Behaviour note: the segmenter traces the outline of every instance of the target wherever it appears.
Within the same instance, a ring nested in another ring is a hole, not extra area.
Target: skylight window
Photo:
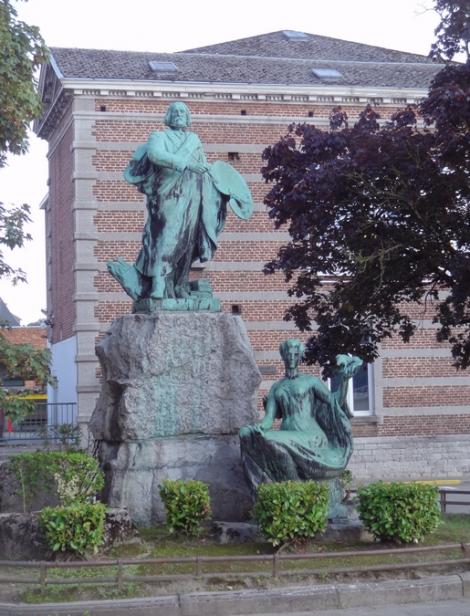
[[[308,34],[304,33],[304,32],[288,30],[284,30],[283,35],[286,39],[291,40],[306,40],[309,38]]]
[[[324,80],[342,78],[342,74],[338,70],[330,68],[316,68],[311,70],[314,76],[320,79],[326,79]]]
[[[150,61],[148,62],[150,69],[154,72],[173,73],[178,71],[176,65],[172,62]]]

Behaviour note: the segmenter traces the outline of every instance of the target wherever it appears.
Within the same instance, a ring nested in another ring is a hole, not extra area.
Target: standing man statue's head
[[[164,119],[164,124],[172,128],[177,129],[188,128],[191,124],[191,114],[189,109],[186,104],[182,102],[177,101],[170,104],[165,114]]]

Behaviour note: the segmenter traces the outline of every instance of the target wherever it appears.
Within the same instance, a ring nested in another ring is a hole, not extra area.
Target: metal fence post
[[[41,589],[45,589],[47,586],[47,564],[45,563],[41,563],[40,566],[40,576],[39,580],[41,588]]]
[[[440,503],[441,513],[446,513],[446,492],[443,490],[441,490],[440,493]]]
[[[278,556],[276,551],[273,555],[272,564],[272,576],[273,578],[277,578],[278,576]]]
[[[117,563],[118,568],[117,572],[116,581],[118,590],[121,591],[122,589],[124,580],[123,579],[124,575],[124,571],[123,566],[120,560],[118,560]]]

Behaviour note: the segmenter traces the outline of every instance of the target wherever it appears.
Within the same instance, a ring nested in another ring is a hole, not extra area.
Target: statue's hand
[[[263,426],[262,422],[260,422],[255,424],[244,426],[242,427],[239,432],[239,436],[243,438],[244,437],[248,436],[249,434],[253,432],[257,433],[261,433],[268,429],[267,427]]]
[[[271,429],[272,425],[271,423],[265,423],[264,420],[260,422],[254,425],[254,426],[258,432],[263,432],[267,431]]]
[[[242,438],[248,436],[251,430],[251,426],[244,426],[240,429],[239,434],[239,436]]]
[[[340,374],[346,378],[351,378],[363,364],[363,361],[359,357],[340,354],[336,356],[336,362],[338,369],[339,374]]]
[[[199,174],[202,174],[208,171],[208,166],[207,165],[202,163],[195,162],[193,163],[189,163],[187,167],[189,170]]]

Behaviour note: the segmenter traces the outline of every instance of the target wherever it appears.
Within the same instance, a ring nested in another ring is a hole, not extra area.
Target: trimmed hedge
[[[182,532],[188,535],[198,535],[201,530],[201,523],[211,515],[210,499],[208,485],[200,481],[194,480],[164,480],[162,484],[159,488],[160,495],[166,508],[167,520],[167,526],[170,532]]]
[[[64,507],[45,507],[40,514],[40,523],[42,527],[49,547],[55,552],[62,551],[82,555],[88,552],[96,553],[104,540],[104,527],[106,508],[102,503],[78,503]]]
[[[20,484],[24,512],[28,511],[35,496],[39,491],[52,493],[56,493],[62,505],[69,505],[78,502],[90,502],[104,486],[104,477],[97,460],[93,457],[85,453],[76,451],[38,451],[24,453],[12,456],[10,464]]]
[[[358,490],[359,505],[358,510],[365,527],[377,539],[384,542],[389,541],[399,543],[416,543],[420,541],[428,534],[434,531],[440,523],[441,519],[440,509],[438,501],[438,488],[431,485],[416,483],[403,483],[399,482],[387,483],[379,481]]]
[[[258,489],[257,498],[253,512],[263,534],[274,546],[293,541],[303,541],[324,530],[326,526],[328,513],[328,487],[326,483],[319,483],[312,481],[288,481],[284,482],[261,484]]]

